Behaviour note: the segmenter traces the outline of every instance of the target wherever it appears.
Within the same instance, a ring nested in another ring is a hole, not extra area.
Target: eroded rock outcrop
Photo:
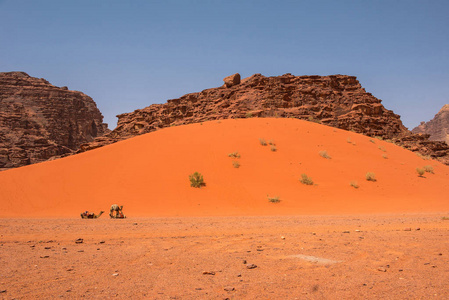
[[[56,87],[44,79],[34,78],[23,72],[0,72],[0,169],[14,168],[47,160],[52,157],[68,155],[78,149],[81,144],[92,141],[97,137],[109,132],[107,125],[103,123],[103,117],[93,100],[81,92],[68,90],[67,87]]]
[[[430,140],[437,141],[443,141],[449,144],[449,104],[445,104],[441,109],[435,116],[433,119],[428,122],[423,122],[412,130],[413,133],[421,133],[430,135]]]
[[[93,142],[82,145],[80,151],[85,151],[138,135],[154,131],[166,127],[206,121],[233,118],[264,117],[274,117],[295,118],[319,122],[323,124],[371,136],[377,136],[394,141],[413,151],[420,151],[424,155],[429,155],[442,158],[449,157],[449,150],[445,148],[444,143],[440,145],[427,140],[426,136],[420,135],[413,135],[402,123],[400,116],[385,108],[378,99],[366,91],[360,84],[356,77],[343,75],[319,76],[294,76],[290,74],[274,77],[266,77],[260,74],[256,74],[240,81],[240,74],[235,74],[224,79],[224,86],[204,90],[200,92],[187,94],[177,99],[168,100],[165,104],[154,104],[142,109],[118,115],[118,126],[110,133],[97,139]]]

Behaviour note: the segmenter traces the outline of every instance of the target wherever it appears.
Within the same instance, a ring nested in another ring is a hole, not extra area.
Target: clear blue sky
[[[0,0],[0,71],[23,71],[35,77],[45,78],[53,84],[84,92],[95,100],[111,129],[115,127],[117,114],[128,112],[186,94],[222,85],[224,76],[239,72],[244,78],[258,72],[268,77],[290,73],[297,75],[319,75],[344,74],[356,76],[366,90],[382,100],[385,107],[401,115],[404,124],[411,129],[422,121],[430,120],[443,105],[449,103],[449,1],[423,1],[406,0],[371,1],[365,0],[343,1],[273,1],[257,0],[251,1],[181,0],[177,1],[49,0]]]

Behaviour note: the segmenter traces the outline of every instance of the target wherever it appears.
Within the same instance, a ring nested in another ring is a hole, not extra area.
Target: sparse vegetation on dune
[[[351,186],[357,189],[359,188],[358,182],[356,181],[351,181],[350,184]]]
[[[276,152],[277,150],[276,146],[272,145],[270,149],[271,151]]]
[[[365,176],[367,181],[371,181],[373,182],[377,181],[375,174],[376,173],[371,172],[367,172]]]
[[[240,154],[236,151],[237,152],[233,152],[229,154],[228,153],[228,157],[234,158],[238,158],[236,159],[240,158]]]
[[[301,177],[300,182],[306,185],[313,185],[314,183],[312,179],[313,178],[308,177],[307,174],[302,174]]]
[[[424,171],[429,173],[434,174],[434,170],[432,166],[431,165],[427,165],[423,167]]]
[[[388,156],[385,154],[384,154],[381,156],[385,159],[388,159]]]
[[[259,138],[259,141],[262,146],[267,146],[267,143],[265,139],[261,138]]]
[[[319,153],[320,156],[327,159],[331,159],[331,158],[327,151],[325,150],[321,151]]]
[[[379,146],[378,149],[384,152],[386,152],[386,148],[382,146]]]
[[[193,174],[189,175],[189,178],[191,187],[200,188],[205,185],[204,181],[203,176],[202,174],[198,172],[194,172]]]
[[[423,177],[423,176],[425,172],[426,171],[422,168],[416,168],[416,172],[417,172],[419,177]]]
[[[232,163],[234,168],[239,168],[240,167],[240,163],[237,161],[233,161]]]
[[[279,203],[281,201],[279,196],[271,197],[267,195],[268,201],[272,203]]]

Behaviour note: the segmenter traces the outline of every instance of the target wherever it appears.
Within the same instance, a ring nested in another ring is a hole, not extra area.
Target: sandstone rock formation
[[[44,79],[34,78],[23,72],[1,72],[0,77],[0,169],[12,168],[44,161],[52,157],[70,154],[79,148],[82,143],[91,142],[94,138],[109,132],[107,125],[103,123],[103,117],[93,100],[83,93],[76,91],[71,91],[66,87],[56,87]]]
[[[294,76],[290,74],[274,77],[266,77],[260,74],[253,75],[239,82],[240,74],[235,74],[224,79],[225,84],[217,88],[206,89],[201,92],[187,94],[177,99],[168,100],[166,104],[154,104],[142,109],[118,115],[118,126],[110,133],[97,139],[93,142],[82,145],[80,151],[85,151],[138,135],[154,131],[165,127],[214,120],[233,118],[266,117],[274,117],[295,118],[319,122],[323,124],[371,136],[377,136],[391,140],[413,151],[419,151],[423,154],[435,157],[449,157],[449,149],[445,143],[438,144],[427,140],[426,135],[414,135],[401,123],[400,116],[382,106],[381,101],[365,90],[354,76],[339,75],[323,76]]]
[[[445,104],[441,109],[435,116],[433,119],[428,122],[423,122],[412,130],[413,133],[422,133],[430,135],[430,140],[437,141],[443,141],[449,144],[449,104]]]

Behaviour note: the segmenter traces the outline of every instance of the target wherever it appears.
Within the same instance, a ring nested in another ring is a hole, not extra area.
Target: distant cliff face
[[[108,132],[107,125],[103,123],[103,117],[93,100],[81,92],[69,90],[65,87],[59,88],[42,79],[31,77],[23,72],[2,72],[0,76],[0,169],[12,168],[44,161],[52,157],[68,154],[79,148],[81,144],[92,141],[96,137],[100,136]]]
[[[201,92],[188,94],[178,99],[169,100],[164,104],[157,104],[129,113],[118,115],[118,126],[109,134],[103,138],[97,139],[96,143],[83,146],[85,150],[166,127],[205,121],[232,118],[265,117],[274,117],[295,118],[318,121],[324,124],[373,136],[381,136],[385,138],[391,138],[405,134],[409,131],[403,126],[399,116],[384,108],[380,101],[362,88],[356,77],[343,75],[321,76],[295,76],[288,74],[276,77],[267,77],[257,74],[240,81],[240,75],[236,74],[224,79],[225,83],[222,87],[208,89]]]
[[[428,122],[420,122],[422,123],[411,131],[414,133],[424,133],[430,135],[430,140],[439,141],[443,141],[449,144],[449,104],[445,104],[441,109],[435,116],[433,119]]]
[[[118,126],[110,133],[97,139],[93,142],[82,145],[80,151],[86,151],[138,135],[154,131],[166,127],[215,120],[232,118],[269,117],[295,118],[319,122],[323,124],[371,136],[379,136],[399,144],[408,149],[437,158],[449,165],[449,147],[446,143],[428,141],[428,135],[413,135],[402,123],[400,116],[385,108],[378,99],[371,94],[366,92],[355,77],[343,75],[319,76],[294,76],[290,74],[274,77],[266,77],[258,73],[241,81],[239,73],[224,78],[224,86],[204,90],[200,92],[187,94],[177,99],[168,100],[165,104],[154,104],[145,108],[118,115]]]

